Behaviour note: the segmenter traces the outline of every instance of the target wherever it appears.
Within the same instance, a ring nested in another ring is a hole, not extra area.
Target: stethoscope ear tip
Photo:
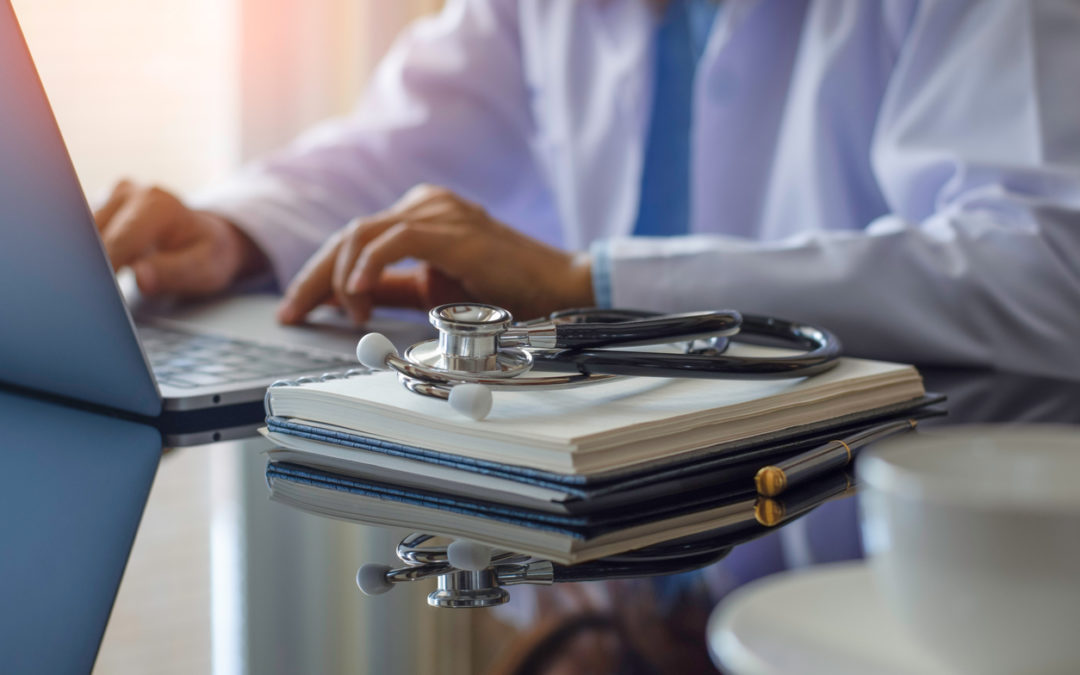
[[[356,349],[356,356],[360,363],[366,367],[375,370],[382,370],[387,368],[387,360],[392,356],[397,356],[397,349],[387,337],[379,333],[373,333],[365,334],[358,343]]]
[[[450,390],[448,401],[455,410],[465,416],[477,421],[484,419],[490,413],[493,403],[492,393],[488,387],[477,383],[465,383],[456,385]]]
[[[391,566],[375,563],[368,563],[361,566],[358,570],[356,577],[356,583],[360,591],[364,594],[370,596],[382,594],[388,592],[393,586],[392,582],[388,579],[387,575],[391,570]]]
[[[463,539],[459,539],[450,543],[447,547],[447,559],[450,565],[458,569],[470,571],[479,571],[488,568],[492,561],[492,551],[487,546]]]

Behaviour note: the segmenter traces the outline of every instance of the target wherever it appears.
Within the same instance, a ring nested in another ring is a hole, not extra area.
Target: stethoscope
[[[510,600],[506,587],[520,584],[549,585],[557,583],[648,577],[688,572],[714,563],[725,557],[733,547],[726,536],[712,536],[659,545],[598,560],[567,566],[513,552],[491,548],[466,540],[453,540],[424,533],[412,533],[400,541],[395,552],[404,566],[397,568],[375,563],[367,563],[360,567],[356,576],[357,587],[367,596],[388,592],[395,584],[437,577],[437,589],[428,595],[428,605],[447,608],[479,608],[500,605]]]
[[[427,601],[430,606],[452,608],[476,608],[500,605],[510,600],[506,587],[520,584],[547,585],[558,583],[640,578],[685,573],[710,565],[724,558],[734,547],[774,531],[778,527],[801,517],[827,501],[850,496],[854,491],[854,482],[847,472],[836,472],[779,500],[759,496],[729,523],[702,533],[572,565],[564,565],[525,554],[490,547],[470,540],[415,533],[406,536],[396,547],[396,555],[404,566],[396,568],[377,563],[366,563],[357,570],[356,583],[362,593],[369,596],[385,593],[400,583],[437,577],[437,589],[428,595]]]
[[[363,336],[356,348],[360,363],[374,370],[393,369],[404,386],[415,393],[446,400],[462,414],[480,421],[489,414],[492,403],[491,389],[528,388],[557,388],[604,381],[619,376],[772,379],[806,377],[834,367],[841,350],[839,341],[830,331],[808,324],[726,310],[665,315],[648,311],[607,309],[581,309],[558,312],[545,319],[516,323],[507,310],[487,304],[457,303],[438,306],[429,312],[429,320],[439,333],[437,338],[411,345],[401,356],[388,338],[375,332]],[[724,353],[733,337],[800,349],[799,354],[775,357],[740,356]],[[681,352],[614,350],[609,346],[653,345],[674,342],[687,343]],[[561,373],[539,377],[533,372]]]

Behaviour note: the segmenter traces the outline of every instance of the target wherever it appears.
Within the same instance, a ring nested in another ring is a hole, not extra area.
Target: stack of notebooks
[[[752,477],[761,466],[892,418],[915,415],[935,399],[925,394],[919,373],[909,365],[846,358],[834,369],[813,377],[788,380],[738,380],[625,378],[568,389],[495,391],[493,412],[483,422],[464,418],[442,401],[405,391],[393,373],[379,372],[269,389],[265,435],[275,443],[266,474],[273,499],[328,516],[469,539],[500,548],[571,564],[744,524],[756,501]]]

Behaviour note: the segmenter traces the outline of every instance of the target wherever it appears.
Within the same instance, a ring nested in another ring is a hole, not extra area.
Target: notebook
[[[373,446],[413,448],[462,461],[512,466],[524,471],[571,476],[604,475],[702,454],[723,454],[758,439],[779,438],[801,431],[920,400],[925,394],[920,376],[914,366],[844,357],[834,369],[812,377],[782,380],[729,380],[678,378],[619,378],[603,383],[560,390],[495,390],[493,412],[482,422],[464,418],[441,400],[420,396],[404,389],[391,371],[361,374],[268,389],[266,400],[269,435],[281,443],[290,435],[348,448],[350,439],[363,438]],[[771,348],[737,345],[741,353],[767,354]]]
[[[715,451],[708,447],[691,454],[598,474],[569,475],[524,468],[509,464],[475,460],[369,438],[362,435],[329,430],[299,421],[272,417],[262,433],[276,444],[266,453],[272,462],[308,466],[341,476],[366,479],[403,487],[431,490],[462,497],[476,496],[479,487],[487,501],[552,513],[586,514],[631,506],[643,500],[684,493],[701,488],[740,484],[744,487],[752,485],[753,475],[763,466],[899,417],[920,419],[944,413],[927,405],[938,402],[944,397],[928,395],[920,399],[760,437]]]
[[[544,514],[477,499],[451,497],[435,492],[340,476],[316,469],[282,462],[270,462],[266,471],[272,499],[317,514],[369,525],[400,527],[431,534],[464,538],[496,548],[539,557],[563,564],[575,564],[649,546],[707,534],[729,546],[755,538],[829,500],[852,494],[851,479],[841,471],[818,480],[779,500],[760,498],[751,490],[741,489],[730,491],[705,489],[657,500],[641,500],[636,506],[589,516]]]

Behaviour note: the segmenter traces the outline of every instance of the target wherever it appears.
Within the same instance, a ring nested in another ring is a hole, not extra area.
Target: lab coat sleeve
[[[188,200],[193,206],[219,212],[244,229],[268,256],[278,282],[283,288],[317,247],[354,217],[367,215],[387,207],[413,186],[424,182],[448,187],[464,197],[484,204],[492,213],[535,235],[559,229],[550,223],[554,210],[528,147],[534,130],[522,69],[516,2],[501,0],[451,0],[439,15],[417,22],[401,36],[379,66],[359,106],[349,117],[318,126],[283,150],[251,164],[233,178]]]
[[[678,312],[720,306],[817,322],[837,332],[850,354],[928,364],[991,366],[1055,376],[1080,377],[1076,344],[1080,329],[1080,84],[1080,5],[1066,1],[967,3],[923,2],[909,31],[878,116],[873,149],[874,169],[891,211],[858,231],[813,231],[780,241],[759,242],[727,237],[695,236],[666,240],[631,238],[610,240],[593,249],[611,274],[612,304]]]

